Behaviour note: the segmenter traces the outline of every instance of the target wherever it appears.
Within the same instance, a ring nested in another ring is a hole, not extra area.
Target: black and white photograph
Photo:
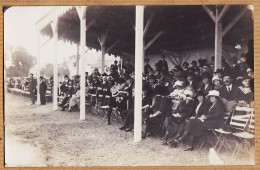
[[[255,165],[255,127],[254,102],[254,6],[249,4],[244,5],[198,5],[118,6],[7,6],[3,8],[4,14],[4,141],[5,167],[80,167],[113,166],[199,166],[222,165]]]

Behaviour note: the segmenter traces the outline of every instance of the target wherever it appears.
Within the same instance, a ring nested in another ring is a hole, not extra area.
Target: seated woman
[[[241,83],[242,85],[238,87],[238,90],[237,99],[240,105],[241,106],[250,107],[251,104],[254,100],[254,95],[251,88],[250,87],[250,80],[252,79],[251,77],[246,75],[242,78]]]
[[[171,146],[176,147],[179,142],[182,142],[189,134],[190,139],[190,143],[185,151],[190,151],[194,149],[194,139],[204,134],[209,130],[207,129],[216,128],[221,128],[223,125],[223,114],[225,110],[223,109],[225,109],[222,103],[219,98],[219,92],[215,90],[210,90],[208,96],[210,99],[211,104],[208,110],[206,106],[203,114],[202,110],[201,112],[202,116],[198,115],[193,119],[192,118],[186,126],[185,125],[185,130],[183,134],[180,138],[171,140],[166,143]]]
[[[75,94],[73,95],[72,96],[68,103],[68,108],[69,106],[68,111],[69,113],[74,107],[75,109],[75,107],[80,105],[80,87],[78,83],[76,85],[76,90],[77,90]]]
[[[170,93],[171,98],[172,96],[173,104],[173,109],[175,110],[182,100],[182,97],[181,97],[185,89],[184,84],[185,84],[184,81],[181,81],[177,80],[173,86],[174,90],[174,91]]]
[[[219,89],[223,87],[223,83],[221,77],[220,78],[218,74],[217,74],[213,76],[212,80],[213,86],[214,84],[214,89],[219,91]]]
[[[176,109],[172,111],[172,114],[167,117],[164,122],[163,128],[166,132],[164,138],[163,136],[163,140],[165,140],[164,144],[165,144],[169,137],[173,137],[173,135],[179,135],[183,133],[184,129],[185,126],[191,116],[194,109],[194,98],[193,100],[194,93],[190,90],[185,90],[184,93],[184,100],[180,103]]]
[[[147,136],[152,135],[156,135],[160,132],[164,121],[167,115],[171,114],[172,108],[172,102],[170,98],[165,96],[168,96],[168,90],[158,94],[162,95],[162,98],[159,105],[159,109],[157,110],[150,110],[153,112],[151,112],[149,117],[146,121],[146,127],[145,131],[142,135],[142,137],[144,140]],[[155,93],[156,95],[156,92]]]

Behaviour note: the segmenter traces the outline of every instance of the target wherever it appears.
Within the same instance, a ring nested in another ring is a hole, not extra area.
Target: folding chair
[[[249,113],[250,114],[234,116],[232,119],[231,124],[232,127],[238,131],[231,134],[236,137],[236,145],[231,157],[231,158],[235,159],[236,155],[240,153],[238,152],[243,152],[243,155],[250,155],[250,153],[249,151],[251,146],[250,141],[252,141],[254,138],[255,137],[254,132],[255,131],[254,124],[254,110],[253,108],[239,107],[238,106],[237,110],[242,111]],[[248,147],[246,151],[245,149],[245,145],[248,144]],[[240,148],[239,146],[240,144]]]

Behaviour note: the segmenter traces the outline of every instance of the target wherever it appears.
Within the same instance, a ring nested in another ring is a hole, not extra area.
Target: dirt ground
[[[126,132],[118,130],[121,124],[113,120],[111,126],[106,126],[106,120],[99,116],[94,115],[91,113],[86,113],[86,121],[79,121],[79,112],[71,112],[53,111],[51,102],[44,106],[40,105],[30,105],[30,100],[26,97],[18,96],[9,93],[5,93],[5,160],[7,166],[99,166],[169,166],[192,165],[209,165],[209,148],[206,147],[201,150],[197,150],[190,152],[183,151],[183,147],[171,148],[162,145],[162,141],[158,138],[152,137],[146,139],[137,144],[133,143],[133,132]],[[252,164],[254,162],[244,158],[242,159],[230,160],[231,154],[221,150],[219,157],[227,164]]]

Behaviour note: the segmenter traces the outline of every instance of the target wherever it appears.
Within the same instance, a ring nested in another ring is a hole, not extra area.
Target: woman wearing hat
[[[214,84],[214,89],[219,91],[220,88],[223,87],[223,83],[221,77],[218,77],[220,76],[216,74],[216,75],[213,76],[212,80],[213,86]]]
[[[167,97],[165,97],[169,95],[166,92],[165,94],[161,94],[162,96],[155,95],[153,99],[153,101],[149,115],[149,116],[146,121],[146,127],[144,132],[142,135],[142,137],[143,139],[150,135],[152,136],[157,135],[160,131],[166,117],[170,114],[171,114],[172,109],[171,105],[172,105],[171,99]]]
[[[189,135],[190,137],[190,145],[189,145],[187,150],[193,150],[194,147],[193,144],[195,138],[201,136],[206,133],[208,129],[212,129],[221,128],[223,124],[223,115],[224,111],[225,111],[222,103],[219,98],[219,92],[216,90],[210,90],[208,96],[210,100],[211,104],[209,107],[209,109],[205,108],[206,109],[202,115],[200,116],[198,115],[196,119],[191,119],[185,128],[185,130],[183,136],[178,139],[174,139],[173,141],[167,143],[171,146],[172,146],[176,147],[179,142],[183,141],[185,137]]]
[[[163,137],[164,141],[165,145],[167,140],[170,136],[171,137],[177,133],[182,133],[186,124],[188,119],[191,117],[194,107],[194,98],[193,100],[194,93],[190,90],[185,90],[184,93],[184,99],[178,106],[175,110],[173,110],[171,115],[170,115],[165,119],[163,128],[164,128],[166,132],[164,138]]]
[[[202,86],[200,88],[199,87],[197,91],[200,91],[204,93],[204,95],[207,95],[209,91],[214,89],[214,86],[211,84],[210,79],[211,77],[209,73],[205,72],[201,74],[202,82]]]
[[[177,80],[173,86],[174,90],[174,91],[170,93],[170,97],[172,98],[173,102],[173,110],[175,110],[181,101],[182,99],[181,97],[185,89],[184,86],[184,81],[181,81]]]
[[[241,81],[242,81],[241,83],[242,85],[238,87],[238,91],[237,98],[238,102],[243,106],[245,106],[249,107],[250,103],[254,101],[254,95],[250,87],[250,83],[251,77],[247,75],[243,77]]]

